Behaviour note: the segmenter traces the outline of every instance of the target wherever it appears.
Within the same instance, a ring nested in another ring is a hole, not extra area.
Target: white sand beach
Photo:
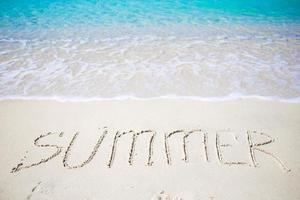
[[[130,0],[21,0],[7,1],[1,0],[0,5],[0,200],[300,200],[300,0]]]
[[[88,200],[105,199],[156,199],[173,200],[177,199],[216,200],[249,199],[296,200],[300,198],[300,156],[300,104],[251,99],[230,101],[210,102],[191,100],[131,100],[113,101],[67,102],[28,100],[5,100],[0,102],[0,167],[0,200],[13,200],[24,199],[28,200],[49,199],[61,200],[84,199]]]

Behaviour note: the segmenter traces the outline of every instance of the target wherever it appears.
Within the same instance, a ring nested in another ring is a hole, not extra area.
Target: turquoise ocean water
[[[147,0],[38,0],[7,0],[0,3],[0,98],[37,98],[86,99],[130,97],[148,98],[160,97],[225,98],[229,97],[254,96],[291,100],[300,99],[300,0],[294,0]]]

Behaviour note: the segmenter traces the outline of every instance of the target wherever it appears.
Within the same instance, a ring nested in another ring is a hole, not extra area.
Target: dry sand
[[[283,103],[251,99],[222,102],[205,102],[189,100],[140,100],[84,102],[26,101],[0,101],[0,108],[0,200],[16,200],[20,199],[35,200],[53,199],[58,200],[78,199],[82,200],[115,199],[166,199],[226,200],[243,199],[280,200],[284,199],[293,200],[300,199],[300,104]]]

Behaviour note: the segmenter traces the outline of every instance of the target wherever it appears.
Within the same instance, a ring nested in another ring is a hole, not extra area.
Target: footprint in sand
[[[167,194],[163,189],[159,194],[154,196],[151,200],[183,200],[183,198],[175,196],[171,196],[170,194]]]

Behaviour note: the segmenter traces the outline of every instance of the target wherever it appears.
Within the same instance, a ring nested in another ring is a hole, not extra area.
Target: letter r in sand
[[[285,172],[290,172],[291,170],[285,166],[281,160],[272,153],[266,151],[260,148],[262,146],[273,143],[274,141],[274,139],[270,136],[264,133],[259,133],[255,131],[247,131],[247,138],[249,146],[251,162],[252,162],[254,167],[256,167],[260,164],[256,161],[256,156],[255,151],[259,151],[263,153],[272,157],[279,165]],[[254,135],[254,134],[267,137],[269,139],[264,142],[258,143],[253,142],[252,136]]]

